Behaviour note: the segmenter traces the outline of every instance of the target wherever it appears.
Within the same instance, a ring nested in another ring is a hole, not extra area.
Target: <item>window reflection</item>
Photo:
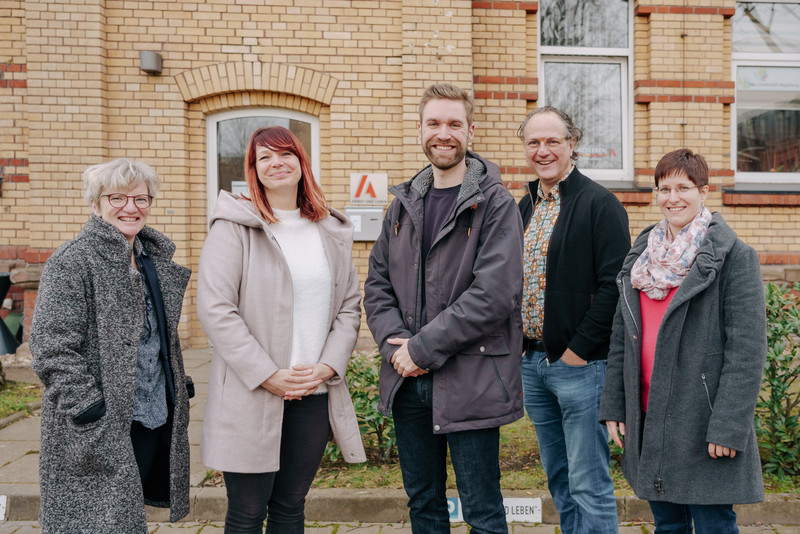
[[[800,53],[800,3],[744,2],[737,2],[733,25],[732,52],[765,53]]]
[[[244,159],[247,143],[254,131],[259,128],[273,126],[281,126],[285,127],[294,133],[303,145],[309,157],[313,161],[311,138],[311,123],[286,118],[263,116],[248,117],[220,120],[217,124],[217,148],[218,190],[223,190],[237,192],[246,192],[245,178],[243,173]]]
[[[800,68],[782,67],[753,67],[741,66],[737,71],[737,170],[743,172],[800,172]]]
[[[548,46],[611,48],[628,48],[628,0],[540,0],[539,9],[541,16],[541,46]]]
[[[579,154],[577,166],[582,169],[619,169],[623,167],[622,123],[623,117],[621,90],[622,78],[622,63],[581,63],[548,61],[545,65],[545,91],[547,103],[566,112],[583,132],[583,139],[576,149]]]

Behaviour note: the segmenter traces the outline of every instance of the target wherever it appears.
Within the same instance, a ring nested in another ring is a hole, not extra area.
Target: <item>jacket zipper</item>
[[[701,381],[704,388],[708,403],[709,407],[713,414],[713,408],[712,404],[710,400],[710,396],[706,380],[706,377],[704,373],[701,373]]]
[[[626,307],[634,325],[636,328],[636,333],[641,337],[640,327],[636,321],[636,318],[632,311],[628,298],[627,292],[625,290],[625,286],[623,282],[622,286],[621,291]]]
[[[505,400],[507,403],[510,399],[510,397],[503,381],[495,360],[493,356],[489,356],[489,358],[494,370],[496,378],[502,389],[505,396]]]

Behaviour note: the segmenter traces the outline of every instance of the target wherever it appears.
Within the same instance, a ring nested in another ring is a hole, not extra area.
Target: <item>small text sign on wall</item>
[[[388,175],[385,173],[351,173],[350,178],[350,196],[351,204],[356,205],[363,205],[382,206],[386,204],[388,197]]]
[[[503,498],[503,504],[505,509],[507,522],[542,523],[542,503],[541,498],[536,498]],[[448,510],[451,522],[463,522],[463,514],[460,501],[458,497],[448,497]]]

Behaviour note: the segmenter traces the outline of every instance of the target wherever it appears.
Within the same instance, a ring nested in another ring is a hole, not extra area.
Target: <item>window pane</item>
[[[272,126],[284,126],[296,135],[304,147],[311,161],[314,157],[311,147],[311,125],[305,122],[284,118],[264,116],[255,116],[218,121],[217,129],[217,155],[218,177],[218,190],[232,191],[232,182],[240,182],[245,180],[243,170],[246,147],[250,137],[258,128]]]
[[[579,155],[577,166],[583,169],[623,169],[622,120],[622,63],[587,63],[545,62],[545,87],[546,103],[565,111],[583,132],[583,139],[577,148]]]
[[[800,53],[800,3],[781,3],[737,2],[736,13],[733,20],[733,29],[732,48],[733,52],[778,53]]]
[[[800,68],[782,67],[744,67],[737,68],[737,170],[743,172],[800,172]]]
[[[589,47],[602,48],[628,48],[628,4],[627,0],[540,0],[539,9],[541,16],[541,46]]]

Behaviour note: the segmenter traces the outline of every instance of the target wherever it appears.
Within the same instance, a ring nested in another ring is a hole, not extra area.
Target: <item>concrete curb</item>
[[[31,403],[27,403],[25,411],[15,413],[11,415],[0,420],[0,429],[2,429],[17,421],[26,417],[34,410],[41,408],[41,400],[38,400]]]
[[[408,523],[407,495],[401,489],[312,489],[307,497],[306,510],[306,520],[311,521],[375,523]],[[735,506],[739,525],[771,524],[776,525],[800,525],[800,494],[767,494],[765,502]],[[227,503],[224,487],[191,488],[191,499],[190,514],[182,521],[224,521]],[[0,491],[8,496],[6,521],[36,521],[39,505],[39,488],[35,485],[7,485]],[[648,503],[632,496],[617,497],[619,523],[638,522],[653,522]],[[505,497],[538,497],[542,499],[542,524],[558,524],[558,515],[549,494],[545,491],[508,490],[503,492]],[[148,522],[168,522],[168,510],[147,507]],[[448,495],[457,497],[457,491],[449,490]]]

